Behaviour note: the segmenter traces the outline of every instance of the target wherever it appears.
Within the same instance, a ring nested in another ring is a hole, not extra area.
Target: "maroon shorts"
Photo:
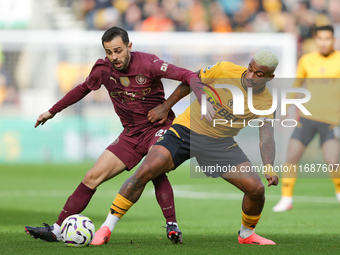
[[[162,136],[171,125],[171,122],[168,122],[161,125],[155,127],[151,126],[151,127],[145,130],[145,132],[134,135],[127,133],[125,129],[113,143],[109,145],[106,149],[110,151],[118,157],[127,167],[128,171],[138,164],[142,159],[148,152],[149,148],[158,140],[158,138]]]

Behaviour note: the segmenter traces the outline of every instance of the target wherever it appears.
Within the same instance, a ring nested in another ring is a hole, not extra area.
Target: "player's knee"
[[[89,187],[93,189],[98,187],[102,182],[103,179],[101,175],[91,169],[85,175],[82,182]]]
[[[151,180],[153,179],[153,174],[152,169],[150,164],[144,163],[138,168],[138,169],[135,174],[138,181],[144,184],[145,184]]]
[[[252,185],[251,190],[250,188],[249,193],[248,195],[253,198],[256,199],[262,199],[264,196],[265,192],[265,188],[262,182],[257,182],[256,184]]]

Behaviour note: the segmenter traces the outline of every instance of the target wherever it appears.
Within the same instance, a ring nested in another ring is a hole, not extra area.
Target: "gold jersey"
[[[299,116],[310,119],[331,124],[339,125],[340,119],[340,64],[340,51],[335,51],[326,57],[322,56],[319,52],[308,53],[301,57],[298,63],[297,74],[296,73],[297,78],[292,87],[301,87],[303,83],[306,88],[311,94],[311,99],[306,103],[304,103],[305,108],[313,115],[304,115],[301,111]],[[288,96],[291,98],[295,97],[294,92]]]
[[[200,70],[200,77],[203,83],[207,84],[214,88],[216,84],[225,84],[232,85],[241,90],[244,96],[244,115],[233,115],[233,96],[229,89],[221,88],[217,88],[215,89],[221,99],[222,104],[220,104],[219,100],[213,91],[205,87],[210,93],[207,93],[207,100],[213,104],[215,111],[215,120],[225,120],[223,121],[208,122],[205,118],[201,121],[201,106],[197,99],[186,109],[184,113],[178,116],[173,122],[173,124],[179,124],[184,126],[199,134],[206,135],[215,138],[236,136],[241,129],[248,125],[249,121],[255,119],[262,119],[271,123],[274,118],[274,113],[264,116],[260,116],[252,113],[248,107],[248,97],[247,88],[243,80],[246,73],[246,68],[234,64],[230,62],[223,61]],[[272,96],[268,88],[266,86],[259,91],[253,91],[253,105],[256,110],[267,110],[271,108],[272,104]],[[258,126],[257,121],[249,124],[252,126]]]

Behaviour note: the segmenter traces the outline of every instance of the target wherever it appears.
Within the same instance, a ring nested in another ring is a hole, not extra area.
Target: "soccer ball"
[[[75,214],[68,217],[64,220],[61,226],[61,237],[63,242],[68,246],[81,247],[85,247],[89,245],[93,240],[95,231],[95,227],[91,220],[87,217],[79,214]]]

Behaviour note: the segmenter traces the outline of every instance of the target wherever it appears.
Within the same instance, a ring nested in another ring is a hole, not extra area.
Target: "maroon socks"
[[[163,214],[166,219],[166,222],[176,222],[175,208],[174,201],[174,197],[172,187],[166,175],[164,174],[160,176],[151,181],[153,182],[155,188],[156,198],[162,210]]]
[[[89,202],[94,194],[96,190],[93,190],[89,188],[81,182],[74,192],[68,199],[61,212],[56,223],[60,226],[61,226],[62,222],[69,216],[75,214],[81,213],[87,206]]]

